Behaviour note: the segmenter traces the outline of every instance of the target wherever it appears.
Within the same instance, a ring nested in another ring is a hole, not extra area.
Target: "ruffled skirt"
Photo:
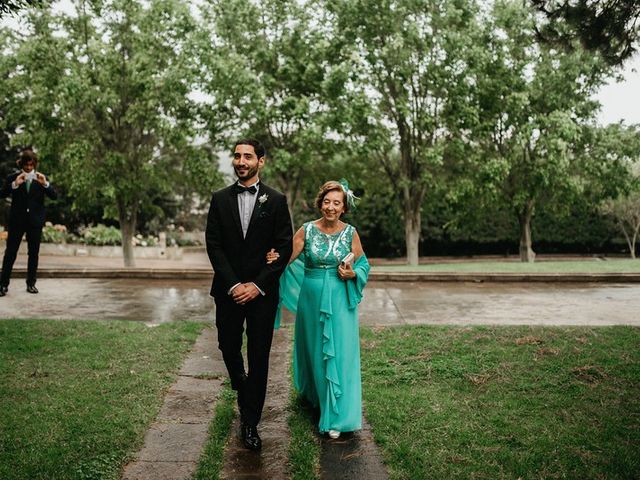
[[[315,268],[306,270],[298,301],[295,329],[294,346],[294,377],[295,387],[301,395],[315,407],[319,407],[320,411],[319,431],[337,430],[341,432],[348,432],[362,429],[362,405],[359,336],[357,308],[349,308],[345,282],[337,277],[336,269]]]

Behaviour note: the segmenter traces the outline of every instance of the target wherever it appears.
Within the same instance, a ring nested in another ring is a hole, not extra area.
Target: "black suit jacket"
[[[12,197],[11,207],[9,217],[9,228],[20,225],[37,228],[43,228],[45,221],[45,208],[44,203],[45,195],[53,200],[57,197],[55,190],[51,184],[46,188],[36,181],[32,181],[31,186],[27,193],[26,182],[21,184],[17,189],[12,189],[12,182],[23,172],[19,171],[8,176],[4,183],[0,192],[0,198]]]
[[[290,258],[292,250],[292,226],[285,195],[260,182],[255,205],[245,239],[243,237],[235,184],[215,192],[211,200],[206,229],[206,238],[207,252],[214,270],[214,276],[211,289],[211,296],[227,296],[230,288],[237,283],[254,282],[268,296],[278,294],[279,279]],[[267,265],[266,254],[272,247],[281,255],[275,263]]]

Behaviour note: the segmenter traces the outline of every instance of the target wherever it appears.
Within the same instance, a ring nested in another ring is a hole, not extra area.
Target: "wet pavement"
[[[434,324],[478,325],[494,324],[525,325],[573,325],[598,326],[623,324],[640,326],[640,284],[566,283],[424,283],[371,282],[365,289],[365,296],[360,311],[361,324],[370,325]]]
[[[40,292],[37,296],[26,293],[24,282],[20,279],[12,280],[7,296],[0,298],[0,318],[100,319],[136,320],[152,324],[187,320],[208,322],[213,320],[214,303],[209,294],[210,281],[179,280],[175,281],[161,280],[72,278],[66,279],[45,279],[38,280],[37,286]]]
[[[325,436],[320,437],[321,448],[320,461],[320,480],[344,480],[355,479],[378,480],[389,480],[389,475],[383,461],[381,452],[374,440],[371,428],[367,421],[363,417],[363,429],[358,432],[343,434],[337,439],[333,440]]]
[[[291,359],[292,335],[291,328],[286,326],[274,332],[269,365],[269,374],[266,398],[261,420],[258,427],[263,444],[261,451],[250,451],[243,447],[240,435],[240,418],[236,407],[236,415],[224,453],[223,466],[220,478],[228,480],[235,479],[252,480],[280,479],[284,480],[292,477],[289,469],[288,454],[290,439],[288,424],[288,414],[290,391],[290,383],[289,370]]]
[[[625,284],[582,283],[534,283],[410,282],[370,282],[365,289],[365,296],[360,307],[360,321],[364,325],[445,324],[577,325],[598,326],[621,324],[640,326],[640,285],[635,283]],[[210,284],[209,279],[191,280],[166,280],[67,278],[63,279],[43,278],[38,281],[39,295],[26,294],[24,280],[17,278],[11,282],[8,295],[0,299],[0,318],[109,319],[135,320],[153,324],[175,321],[196,321],[213,322],[214,302],[208,295]],[[286,315],[285,320],[292,321],[291,315]]]

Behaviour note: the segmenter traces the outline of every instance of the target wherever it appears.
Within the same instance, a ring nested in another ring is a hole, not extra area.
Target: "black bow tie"
[[[256,194],[258,190],[255,184],[249,187],[246,187],[238,183],[235,185],[236,191],[239,194],[246,192],[248,192],[251,194]]]

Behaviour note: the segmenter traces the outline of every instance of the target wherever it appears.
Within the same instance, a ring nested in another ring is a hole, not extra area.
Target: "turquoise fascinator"
[[[341,178],[338,182],[342,187],[346,195],[347,204],[350,209],[356,209],[356,201],[360,200],[360,198],[355,196],[352,190],[349,189],[349,185],[347,179]]]

